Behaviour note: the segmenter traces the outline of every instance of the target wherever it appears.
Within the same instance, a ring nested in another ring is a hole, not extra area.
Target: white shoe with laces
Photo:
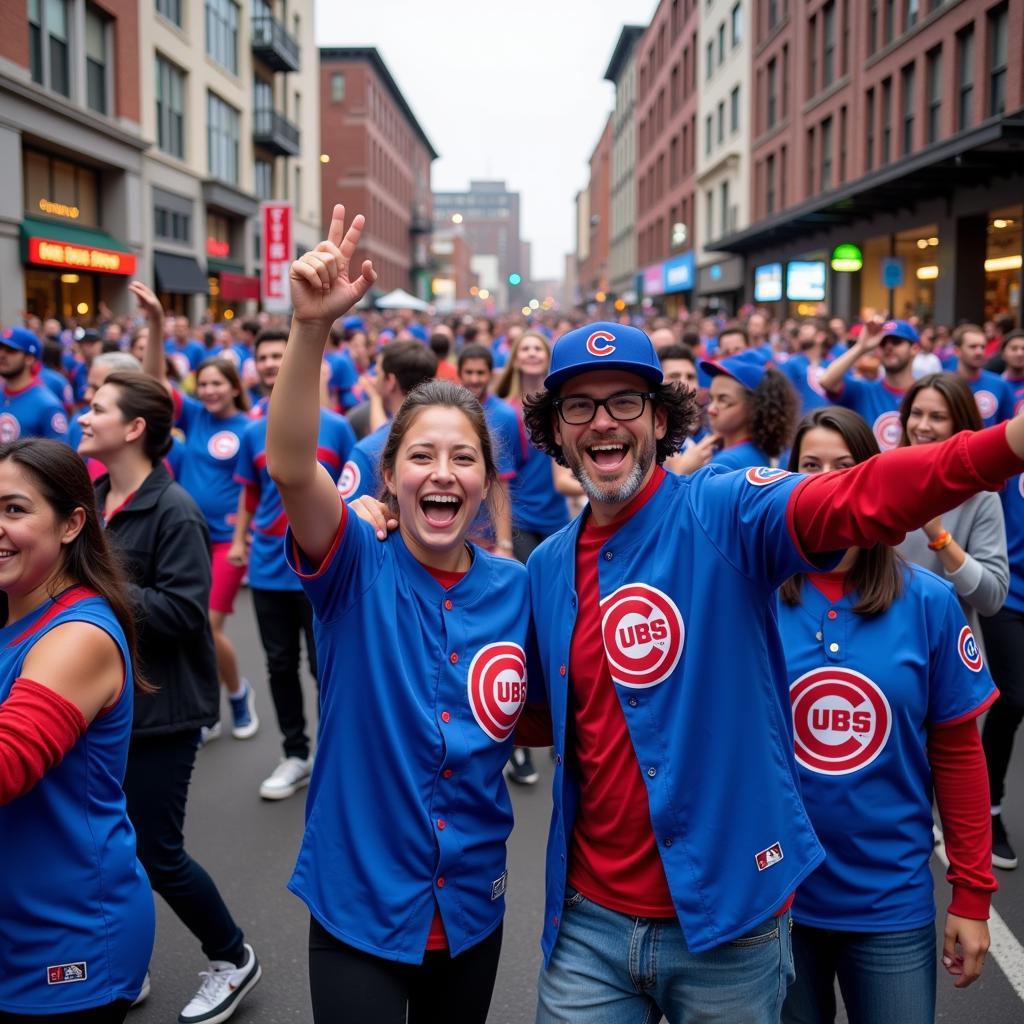
[[[290,756],[282,759],[272,773],[260,786],[259,795],[266,800],[280,800],[293,796],[300,788],[309,785],[312,766],[312,758],[303,759],[295,756]]]
[[[242,966],[238,967],[227,961],[210,961],[209,970],[200,972],[202,982],[198,991],[178,1017],[179,1024],[218,1024],[229,1019],[234,1013],[242,999],[261,978],[262,971],[253,949],[249,944],[244,944],[247,956]]]

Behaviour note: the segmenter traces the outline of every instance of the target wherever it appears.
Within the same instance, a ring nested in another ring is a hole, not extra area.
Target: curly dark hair
[[[799,417],[800,405],[795,389],[785,375],[770,365],[753,395],[750,426],[752,441],[770,457],[777,458],[787,447],[792,437]]]
[[[656,441],[656,462],[660,464],[677,451],[696,425],[699,417],[699,406],[694,392],[673,382],[664,382],[659,385],[652,385],[651,390],[657,393],[653,405],[665,408],[667,415],[667,429],[664,437]],[[523,420],[533,445],[550,456],[561,466],[567,465],[560,446],[555,439],[555,418],[557,414],[553,404],[559,394],[545,391],[523,396],[522,403]]]

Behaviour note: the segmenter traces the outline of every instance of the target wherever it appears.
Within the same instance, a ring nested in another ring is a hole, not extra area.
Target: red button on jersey
[[[448,779],[452,777],[453,773],[452,769],[445,769],[442,774],[443,774],[443,778]]]
[[[437,885],[439,888],[443,888],[445,884],[445,880],[444,877],[439,877],[437,880]]]
[[[447,711],[443,711],[441,714],[442,721],[446,723],[450,721],[450,713]]]
[[[458,653],[452,652],[450,656],[450,662],[455,665],[458,661]]]
[[[453,607],[453,603],[450,599],[446,599],[444,603],[444,608],[450,611]]]
[[[559,671],[559,673],[563,678],[566,674],[567,670],[565,665],[564,664],[560,666]]]
[[[837,612],[834,610],[830,610],[827,614],[828,619],[833,620],[837,619]]]
[[[437,819],[437,828],[440,830],[444,830],[446,826],[446,823],[444,819]]]

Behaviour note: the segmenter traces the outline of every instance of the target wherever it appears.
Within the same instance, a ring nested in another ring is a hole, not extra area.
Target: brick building
[[[343,202],[350,213],[363,212],[368,220],[355,266],[365,258],[372,259],[378,275],[377,288],[385,292],[401,287],[428,301],[431,296],[430,238],[433,219],[431,184],[431,164],[438,156],[375,47],[322,48],[320,52],[320,124],[323,167],[321,186],[323,216],[326,223],[335,202]]]
[[[716,241],[716,248],[745,256],[748,293],[784,312],[806,312],[820,299],[841,315],[852,316],[867,308],[950,323],[1008,312],[1021,319],[1024,158],[1024,0],[872,0],[862,3],[851,0],[757,0],[753,5],[751,226]],[[851,273],[831,270],[832,250],[844,242],[860,248],[864,267]]]
[[[611,209],[611,167],[614,114],[609,116],[589,160],[590,175],[587,189],[588,197],[585,207],[586,222],[579,226],[587,235],[587,244],[581,255],[578,267],[577,280],[582,303],[605,302],[609,288],[609,280]]]

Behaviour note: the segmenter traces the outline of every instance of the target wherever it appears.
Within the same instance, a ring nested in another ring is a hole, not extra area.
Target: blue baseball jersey
[[[74,392],[70,382],[64,374],[44,365],[40,370],[39,376],[45,385],[63,406],[66,412],[74,405]]]
[[[236,459],[235,478],[239,484],[258,489],[259,497],[252,521],[252,540],[248,569],[250,584],[253,588],[273,590],[300,590],[301,586],[285,560],[282,541],[287,529],[287,518],[279,491],[267,471],[266,444],[267,418],[251,421],[242,435],[240,451]],[[344,418],[328,410],[320,409],[320,422],[317,443],[317,457],[335,483],[355,441],[353,430]]]
[[[88,376],[89,366],[83,361],[73,360],[70,372],[70,377],[73,392],[74,402],[79,403],[84,402],[88,385]]]
[[[902,437],[902,429],[899,417],[899,410],[905,391],[892,388],[883,379],[872,381],[859,379],[848,375],[844,379],[841,394],[828,396],[834,403],[857,412],[869,424],[882,452],[899,447]]]
[[[14,391],[7,389],[0,393],[0,442],[7,442],[26,437],[37,437],[48,438],[68,442],[68,421],[63,404],[37,376],[25,388]]]
[[[165,351],[172,361],[180,377],[183,378],[196,369],[207,356],[207,351],[202,343],[194,339],[190,339],[182,344],[173,339],[166,339],[165,344]]]
[[[1024,614],[1024,473],[1007,481],[1000,493],[1004,514],[1010,575],[1009,591],[1003,607]]]
[[[380,543],[371,526],[345,510],[336,541],[320,567],[308,566],[289,535],[285,550],[312,605],[321,683],[318,746],[306,808],[306,829],[290,888],[324,927],[342,941],[374,955],[406,963],[421,963],[436,906],[439,910],[453,957],[485,939],[502,921],[507,873],[505,844],[514,820],[502,769],[511,752],[513,731],[527,696],[527,571],[519,564],[472,548],[472,568],[448,591],[410,553],[399,532]],[[400,621],[402,643],[381,642],[382,625],[388,630]]]
[[[252,421],[246,413],[239,411],[222,418],[212,416],[201,402],[175,391],[176,424],[185,432],[184,457],[174,477],[195,500],[207,521],[212,543],[231,541],[233,535],[240,485],[235,478],[235,465],[241,446],[241,438]]]
[[[554,460],[548,455],[533,447],[529,442],[519,406],[514,406],[518,429],[516,474],[510,483],[510,495],[514,527],[547,536],[566,525],[569,520],[568,504],[565,496],[557,492],[554,484],[553,469]]]
[[[974,380],[963,378],[974,395],[984,426],[988,427],[1014,417],[1016,404],[1014,390],[1009,383],[998,374],[982,369]]]
[[[356,443],[353,447],[340,475],[338,482],[339,492],[344,500],[349,501],[367,495],[376,498],[380,490],[380,457],[388,439],[391,423],[388,421]]]
[[[138,996],[154,943],[155,915],[151,885],[136,855],[136,840],[122,790],[132,724],[133,680],[127,645],[121,628],[107,601],[83,587],[74,587],[0,630],[0,704],[8,698],[31,647],[55,626],[74,621],[90,623],[105,631],[117,644],[127,669],[124,689],[110,709],[98,715],[63,759],[29,792],[0,807],[3,869],[0,873],[0,931],[4,951],[0,957],[0,1012],[38,1016],[42,1020]]]
[[[500,478],[511,479],[515,476],[522,449],[519,419],[515,411],[507,402],[493,394],[488,394],[482,405],[488,425],[490,429],[494,446],[494,459]]]
[[[1017,416],[1024,412],[1024,378],[1014,378],[1009,376],[1008,372],[1003,374],[1003,378],[1009,386],[1013,395],[1014,407],[1013,415]]]
[[[795,920],[813,927],[861,932],[902,931],[930,924],[936,913],[929,860],[932,852],[932,779],[927,753],[928,729],[954,724],[979,715],[998,695],[951,585],[921,567],[904,566],[904,589],[885,614],[856,615],[857,594],[848,594],[834,604],[811,583],[804,579],[799,606],[779,602],[778,612],[790,690],[795,748],[805,806],[827,854],[826,861],[801,884],[792,909]]]
[[[601,547],[598,569],[605,655],[648,795],[650,818],[672,899],[690,951],[701,953],[740,935],[776,912],[824,856],[802,804],[794,757],[785,662],[774,611],[776,587],[787,577],[810,568],[789,527],[790,500],[805,478],[779,469],[755,468],[730,473],[710,465],[690,477],[665,474],[649,500],[631,514]],[[552,718],[556,755],[553,789],[554,808],[547,853],[546,910],[542,945],[546,963],[556,942],[565,891],[566,865],[579,795],[570,757],[565,757],[571,676],[588,668],[569,664],[577,612],[575,564],[580,516],[533,552],[528,564],[532,615],[539,650],[540,680],[531,679],[531,701],[542,683]],[[743,643],[737,643],[737,623],[742,623]]]
[[[828,396],[820,383],[821,376],[827,367],[827,362],[814,365],[804,354],[795,354],[779,366],[780,371],[790,380],[800,399],[802,416],[813,410],[830,404]]]
[[[716,465],[728,470],[735,470],[761,466],[771,466],[771,459],[761,449],[752,442],[748,440],[728,448],[721,449],[714,454],[711,459],[711,464]]]

